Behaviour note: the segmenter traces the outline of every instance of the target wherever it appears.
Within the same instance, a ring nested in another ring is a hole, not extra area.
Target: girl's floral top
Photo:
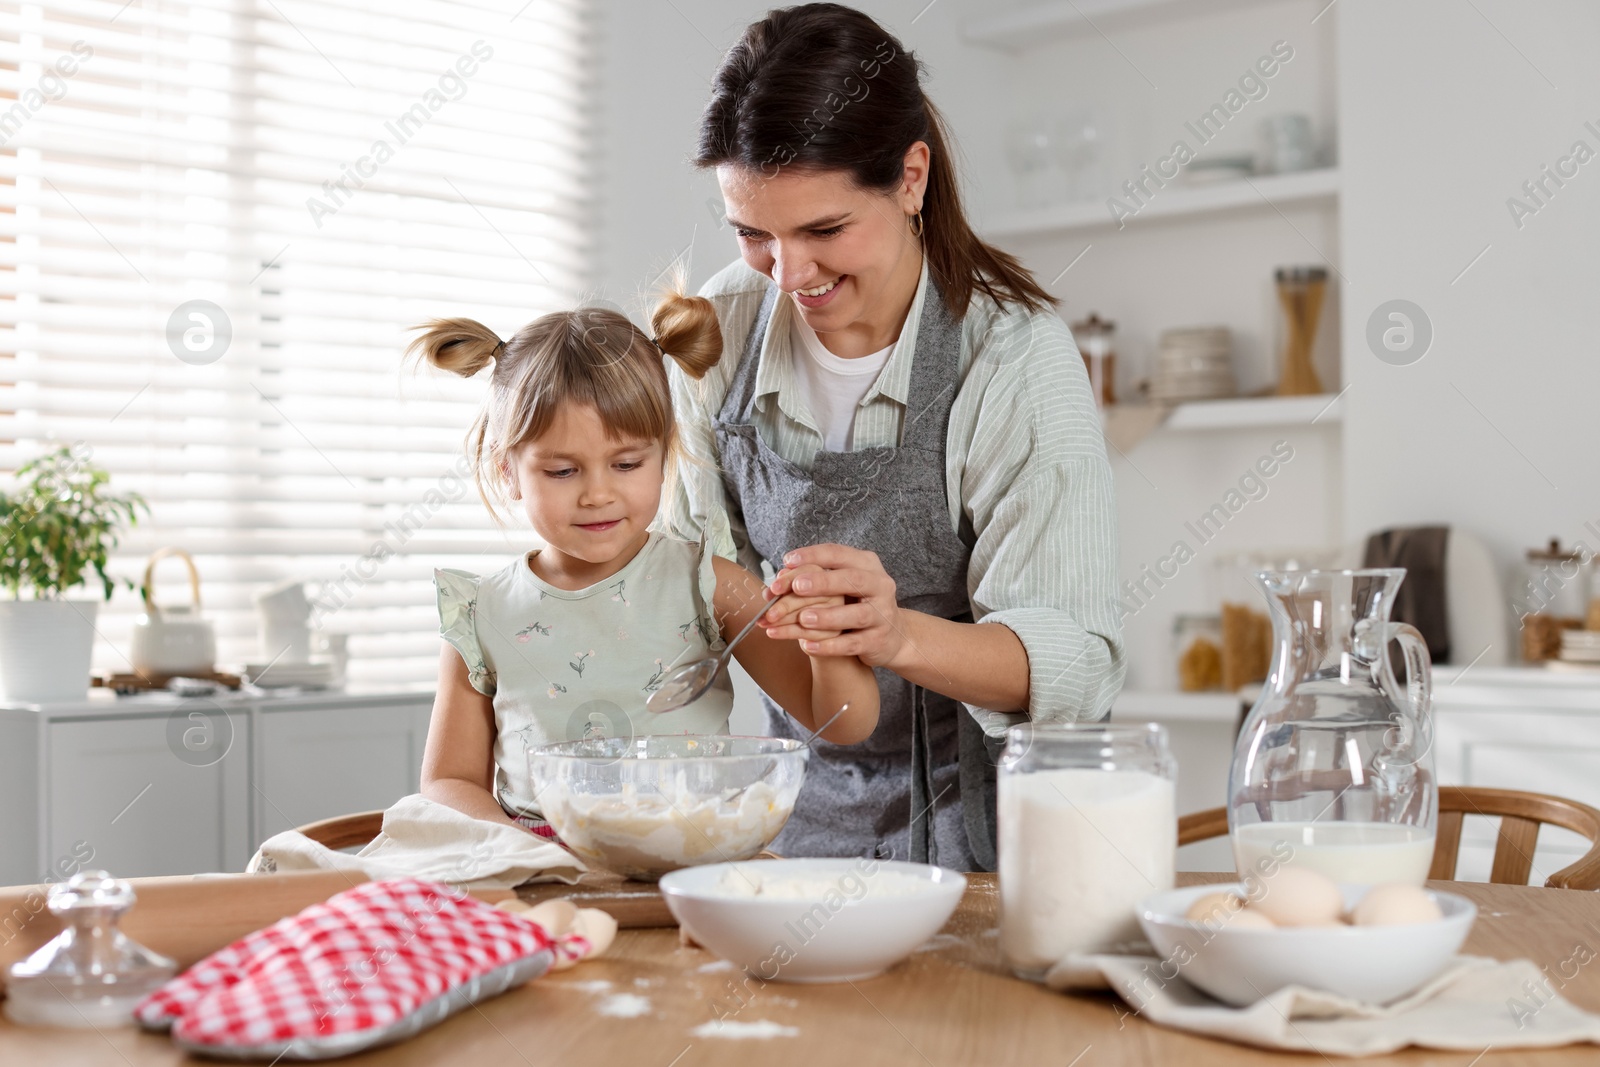
[[[645,546],[620,571],[596,585],[572,592],[543,583],[529,566],[533,552],[496,573],[481,577],[453,569],[435,569],[442,637],[462,655],[473,687],[493,700],[496,723],[496,796],[510,814],[539,812],[527,769],[526,752],[535,745],[601,735],[624,737],[664,733],[725,731],[734,696],[726,671],[712,691],[688,707],[658,716],[645,710],[645,701],[671,670],[724,648],[712,611],[716,584],[711,555],[698,545],[651,533]]]

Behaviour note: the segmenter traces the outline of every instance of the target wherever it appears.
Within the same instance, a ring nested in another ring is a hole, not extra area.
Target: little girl
[[[721,357],[721,331],[710,301],[674,291],[655,309],[651,339],[619,313],[595,307],[543,315],[505,342],[474,320],[450,319],[429,322],[409,347],[435,366],[469,378],[493,364],[489,395],[467,438],[479,492],[498,523],[497,502],[518,501],[543,544],[490,576],[435,570],[443,646],[439,682],[421,772],[423,795],[477,818],[514,823],[549,838],[526,767],[526,751],[537,745],[592,736],[725,732],[733,694],[725,672],[714,689],[683,709],[658,715],[645,711],[646,699],[674,669],[717,652],[759,612],[767,616],[733,653],[761,688],[811,732],[849,705],[823,736],[832,743],[851,744],[870,736],[878,720],[878,687],[872,670],[853,657],[807,657],[796,640],[773,640],[764,628],[795,623],[802,608],[843,600],[790,596],[769,603],[758,577],[696,543],[677,541],[650,530],[676,450],[676,433],[664,355],[697,379]],[[807,632],[807,640],[831,638],[834,633]]]

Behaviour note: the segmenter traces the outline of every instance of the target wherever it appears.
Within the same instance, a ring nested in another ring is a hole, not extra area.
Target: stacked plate
[[[1600,631],[1569,629],[1562,632],[1562,646],[1559,659],[1564,662],[1596,666],[1600,666]]]
[[[313,689],[326,688],[332,684],[335,677],[333,663],[326,661],[311,661],[298,663],[246,664],[244,673],[250,682],[262,688],[278,688],[295,687]]]
[[[1231,366],[1231,334],[1224,326],[1204,326],[1167,330],[1161,335],[1155,372],[1151,384],[1151,397],[1159,403],[1173,403],[1235,396],[1237,386]]]
[[[1239,180],[1249,176],[1254,168],[1254,156],[1240,156],[1197,159],[1184,166],[1180,174],[1180,180],[1187,185],[1206,185]]]

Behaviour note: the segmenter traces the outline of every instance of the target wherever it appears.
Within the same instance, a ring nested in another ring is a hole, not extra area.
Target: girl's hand
[[[839,596],[802,596],[792,592],[780,598],[768,608],[760,624],[769,636],[775,639],[790,639],[816,641],[826,640],[839,636],[839,631],[803,626],[799,617],[804,610],[819,607],[834,607],[844,605],[845,599]],[[796,572],[811,572],[819,575],[824,572],[820,566],[798,567]],[[780,628],[784,631],[780,634],[775,632]],[[771,599],[770,591],[767,595]]]
[[[806,598],[807,606],[800,608],[796,622],[769,628],[768,635],[775,639],[798,639],[808,655],[857,656],[868,666],[886,666],[901,654],[905,640],[894,582],[875,553],[835,544],[822,544],[794,550],[785,557],[785,566],[766,590],[768,599],[795,594]],[[807,632],[837,630],[839,637],[809,638]]]

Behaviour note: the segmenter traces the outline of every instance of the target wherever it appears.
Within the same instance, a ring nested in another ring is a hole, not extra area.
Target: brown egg
[[[1343,901],[1337,885],[1328,877],[1310,869],[1290,866],[1282,868],[1265,881],[1265,891],[1261,899],[1250,905],[1278,925],[1299,927],[1333,925],[1339,923],[1343,910]]]
[[[1416,885],[1397,883],[1388,883],[1372,887],[1356,906],[1352,914],[1354,924],[1364,926],[1417,924],[1437,921],[1442,918],[1442,913],[1435,901]]]
[[[1276,925],[1272,920],[1253,908],[1247,907],[1232,915],[1227,921],[1227,928],[1231,930],[1259,929],[1264,930],[1275,929]]]
[[[1185,918],[1191,921],[1217,923],[1225,920],[1243,906],[1243,900],[1233,893],[1210,893],[1197,898],[1187,911]]]

